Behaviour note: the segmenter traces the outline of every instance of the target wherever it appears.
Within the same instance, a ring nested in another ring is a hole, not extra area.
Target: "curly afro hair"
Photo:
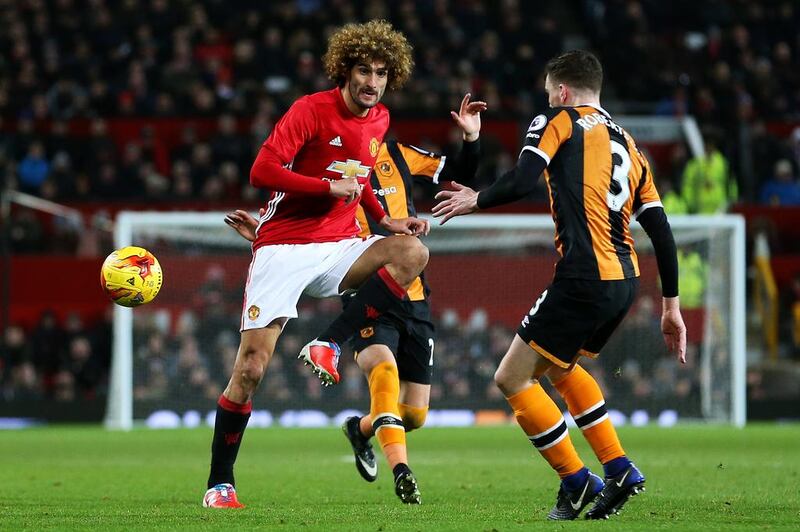
[[[340,87],[344,86],[352,67],[361,62],[367,63],[371,60],[379,60],[385,62],[388,69],[388,89],[393,90],[401,88],[409,79],[413,67],[412,48],[403,34],[394,30],[391,24],[384,20],[374,20],[361,24],[349,23],[338,30],[329,38],[327,51],[322,59],[326,73]]]

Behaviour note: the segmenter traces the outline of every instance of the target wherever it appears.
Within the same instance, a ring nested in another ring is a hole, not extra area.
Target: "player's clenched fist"
[[[358,182],[357,178],[345,178],[331,182],[330,189],[330,194],[337,198],[344,198],[346,199],[345,203],[350,203],[360,195],[361,191],[361,186]]]

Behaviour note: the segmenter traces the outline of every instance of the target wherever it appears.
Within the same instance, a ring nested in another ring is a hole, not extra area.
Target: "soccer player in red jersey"
[[[421,275],[407,291],[408,295],[401,308],[388,311],[361,329],[352,342],[355,359],[367,379],[370,397],[369,415],[348,417],[342,428],[354,452],[356,469],[365,480],[372,482],[377,479],[378,466],[370,439],[375,436],[392,471],[399,465],[409,465],[404,434],[423,426],[428,411],[433,370],[435,333],[429,302],[430,289]],[[470,94],[465,94],[458,113],[450,113],[462,131],[463,147],[455,157],[451,158],[392,140],[382,143],[371,179],[374,192],[389,214],[400,218],[417,213],[413,202],[415,182],[448,182],[455,176],[471,179],[477,171],[479,152],[480,113],[486,109],[486,102],[470,102]],[[227,215],[225,221],[248,241],[255,241],[258,220],[245,211],[237,210]],[[407,484],[395,487],[396,493],[404,503],[415,504],[422,502],[418,486]],[[360,207],[357,216],[360,221],[362,238],[375,233],[388,236],[382,228],[368,219]],[[402,419],[403,431],[394,425],[387,430],[375,424],[376,419],[395,417]],[[354,294],[343,295],[343,303],[347,306]],[[258,217],[264,217],[263,208]]]
[[[315,340],[302,349],[301,355],[327,384],[338,382],[338,346],[352,336],[370,319],[401,305],[407,290],[427,264],[428,251],[415,236],[428,232],[428,222],[415,218],[393,219],[387,215],[373,193],[368,178],[389,124],[389,111],[379,103],[385,89],[399,89],[410,76],[412,65],[411,48],[404,36],[382,20],[361,24],[348,24],[331,35],[323,61],[328,75],[338,85],[333,89],[302,97],[291,106],[264,143],[251,169],[251,185],[269,190],[269,198],[257,228],[244,299],[240,346],[229,383],[218,402],[208,489],[202,501],[205,507],[242,508],[236,495],[233,468],[251,410],[251,398],[264,375],[285,322],[297,316],[297,302],[302,293],[315,297],[330,297],[356,288],[359,292],[335,322]],[[395,236],[360,238],[355,212],[360,203],[370,217]],[[395,468],[396,485],[416,490],[416,481],[406,463]],[[402,420],[389,415],[379,426],[389,433],[402,433]]]

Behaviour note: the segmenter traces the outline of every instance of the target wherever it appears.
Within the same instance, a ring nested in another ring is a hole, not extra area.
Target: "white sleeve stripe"
[[[649,202],[644,204],[638,209],[634,215],[634,218],[637,220],[641,213],[650,208],[655,207],[663,207],[662,201],[655,201],[653,202]]]
[[[438,184],[439,183],[438,179],[441,172],[444,167],[446,160],[446,156],[441,156],[440,162],[437,168],[432,177],[432,180],[434,184]]]
[[[405,144],[405,146],[410,148],[416,151],[421,154],[429,157],[433,157],[435,155],[431,152],[423,149],[413,145],[409,144]]]
[[[548,166],[551,161],[550,157],[543,151],[533,146],[524,146],[520,153],[520,157],[524,151],[531,151],[537,154],[544,159]]]

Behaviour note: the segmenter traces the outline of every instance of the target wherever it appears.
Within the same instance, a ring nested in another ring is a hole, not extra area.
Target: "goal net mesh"
[[[125,229],[117,234],[118,246],[130,243],[147,248],[160,260],[164,273],[163,291],[151,305],[117,312],[128,319],[117,320],[115,364],[109,415],[112,426],[119,415],[158,426],[194,426],[208,421],[231,374],[238,347],[243,289],[251,256],[249,245],[222,222],[223,213],[128,214]],[[638,296],[628,315],[596,360],[582,359],[580,363],[598,380],[617,422],[673,424],[676,420],[734,421],[737,395],[734,363],[737,347],[734,292],[735,258],[731,251],[735,241],[735,224],[707,224],[703,218],[678,218],[672,223],[680,255],[682,311],[688,327],[687,365],[680,365],[666,349],[660,330],[660,290],[656,262],[649,240],[636,224],[633,228],[642,276]],[[432,253],[426,275],[432,290],[431,301],[437,332],[430,408],[465,412],[508,411],[492,377],[520,322],[552,278],[555,261],[552,220],[543,216],[476,216],[434,229],[424,240]],[[347,409],[369,410],[368,388],[347,346],[340,361],[341,384],[326,389],[296,358],[301,347],[337,316],[341,306],[337,298],[322,300],[303,298],[299,304],[299,318],[288,322],[253,401],[257,422],[289,424],[304,422],[321,424]]]

